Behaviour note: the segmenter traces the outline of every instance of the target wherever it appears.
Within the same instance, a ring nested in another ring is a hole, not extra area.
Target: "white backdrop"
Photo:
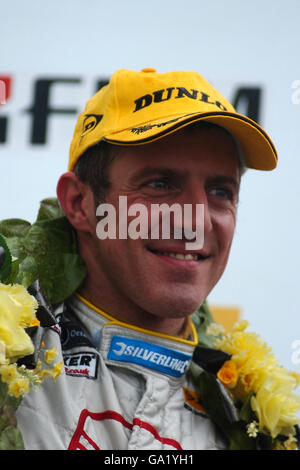
[[[161,72],[178,69],[193,69],[204,75],[230,99],[236,87],[247,85],[260,86],[263,92],[261,123],[271,136],[278,149],[279,157],[278,169],[271,173],[250,171],[245,175],[241,191],[237,230],[233,245],[231,258],[224,276],[208,299],[215,304],[240,306],[251,327],[264,337],[286,367],[300,371],[293,342],[300,339],[300,300],[298,294],[300,254],[299,246],[300,232],[299,214],[300,184],[299,125],[300,121],[299,0],[253,0],[247,3],[236,0],[184,0],[151,0],[144,2],[137,0],[88,0],[53,0],[49,2],[34,0],[11,0],[1,5],[0,51],[0,77],[11,76],[11,93],[5,105],[0,107],[0,118],[7,118],[7,129],[4,143],[0,143],[0,218],[18,217],[34,221],[41,198],[55,195],[56,182],[60,174],[66,169],[68,149],[75,121],[75,114],[50,116],[46,145],[30,145],[31,114],[27,112],[33,102],[34,85],[39,78],[63,77],[82,80],[76,83],[58,84],[52,90],[51,103],[54,108],[74,108],[80,111],[94,90],[96,81],[110,76],[113,71],[122,67],[137,70],[147,67],[154,67]]]

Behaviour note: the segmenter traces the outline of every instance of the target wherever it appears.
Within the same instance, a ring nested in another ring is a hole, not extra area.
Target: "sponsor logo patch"
[[[79,324],[75,322],[71,321],[66,321],[60,323],[61,331],[61,341],[62,349],[65,350],[77,347],[85,346],[86,347],[93,347],[93,344]]]
[[[226,111],[226,107],[219,101],[214,99],[209,95],[202,91],[193,89],[188,90],[188,89],[178,86],[180,87],[170,87],[170,88],[153,91],[153,93],[144,95],[136,100],[134,102],[136,106],[133,112],[136,112],[155,103],[158,103],[168,101],[171,99],[184,99],[186,98],[206,103],[217,107],[223,111]]]
[[[86,114],[84,118],[82,132],[81,137],[85,136],[88,133],[95,129],[95,127],[99,124],[103,117],[103,115],[93,114]]]
[[[207,416],[206,412],[201,403],[201,399],[197,392],[190,390],[185,387],[183,387],[184,399],[184,406],[191,411],[204,417],[208,417]]]
[[[120,362],[134,363],[145,367],[168,375],[174,377],[181,377],[185,372],[190,362],[192,355],[181,352],[177,350],[136,339],[124,337],[116,335],[112,339],[107,358],[113,360]]]
[[[91,379],[96,379],[97,375],[98,355],[94,353],[88,352],[79,352],[81,353],[65,354],[64,357],[65,374],[69,375],[81,377],[85,377]]]

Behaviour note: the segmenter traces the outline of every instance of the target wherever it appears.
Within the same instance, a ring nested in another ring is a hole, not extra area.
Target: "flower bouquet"
[[[214,323],[212,319],[208,320],[206,316],[206,322],[198,326],[199,337],[202,343],[196,348],[190,373],[197,389],[203,406],[211,418],[226,438],[229,450],[295,450],[299,447],[300,441],[299,424],[300,396],[294,392],[300,382],[300,375],[295,372],[291,372],[280,366],[271,349],[257,333],[245,331],[248,327],[248,322],[244,321],[236,324],[232,333],[225,334],[222,326]]]
[[[43,328],[40,324],[47,325],[54,324],[55,320],[48,306],[38,281],[34,283],[27,290],[23,285],[14,282],[18,272],[18,260],[12,258],[4,237],[0,234],[0,450],[20,450],[24,448],[23,439],[15,418],[15,412],[25,394],[35,387],[40,386],[46,377],[51,377],[56,380],[61,371],[62,362],[54,364],[53,362],[57,354],[56,349],[44,350],[42,339]]]
[[[57,353],[56,350],[45,350],[43,339],[44,330],[54,325],[56,321],[52,311],[76,290],[86,275],[85,264],[78,254],[76,235],[61,209],[56,198],[48,198],[41,201],[36,221],[32,224],[22,219],[8,219],[0,221],[0,449],[24,449],[23,440],[15,418],[15,411],[21,402],[24,395],[41,384],[48,377],[56,380],[62,368],[62,362],[53,363]]]

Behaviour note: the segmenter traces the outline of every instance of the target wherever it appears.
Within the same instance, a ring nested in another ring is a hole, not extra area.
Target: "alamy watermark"
[[[164,239],[164,240],[175,239],[185,240],[185,250],[202,250],[204,243],[204,204],[183,204],[183,206],[177,203],[170,205],[166,203],[156,204],[151,204],[149,209],[146,205],[139,203],[134,203],[128,207],[127,196],[119,196],[118,217],[115,205],[108,203],[103,203],[98,206],[95,214],[102,219],[97,223],[96,230],[97,237],[102,240],[107,239],[149,239],[153,240]]]
[[[300,364],[300,339],[295,339],[292,343],[291,348],[294,350],[291,356],[291,362],[295,365]]]
[[[294,104],[300,104],[300,80],[294,80],[292,83],[291,87],[294,91],[292,93],[291,98],[291,102]]]
[[[6,83],[2,80],[0,80],[0,105],[2,105],[6,104]]]

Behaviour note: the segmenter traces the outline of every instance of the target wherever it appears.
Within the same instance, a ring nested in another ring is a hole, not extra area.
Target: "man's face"
[[[93,249],[97,268],[93,275],[97,279],[105,279],[104,292],[116,305],[133,312],[144,311],[158,318],[179,318],[189,315],[198,308],[221,277],[226,265],[234,232],[236,220],[236,208],[239,186],[239,176],[237,150],[230,137],[224,133],[216,130],[201,130],[191,134],[184,130],[150,144],[138,146],[120,147],[109,171],[110,188],[107,192],[105,202],[115,205],[118,236],[119,204],[119,196],[126,196],[128,209],[132,204],[143,204],[150,215],[152,205],[165,203],[170,206],[175,203],[180,204],[204,205],[204,244],[201,250],[186,250],[186,239],[174,239],[171,226],[171,239],[152,239],[149,226],[149,239],[99,239],[96,235],[97,218],[91,228]],[[135,217],[130,216],[128,223]]]

